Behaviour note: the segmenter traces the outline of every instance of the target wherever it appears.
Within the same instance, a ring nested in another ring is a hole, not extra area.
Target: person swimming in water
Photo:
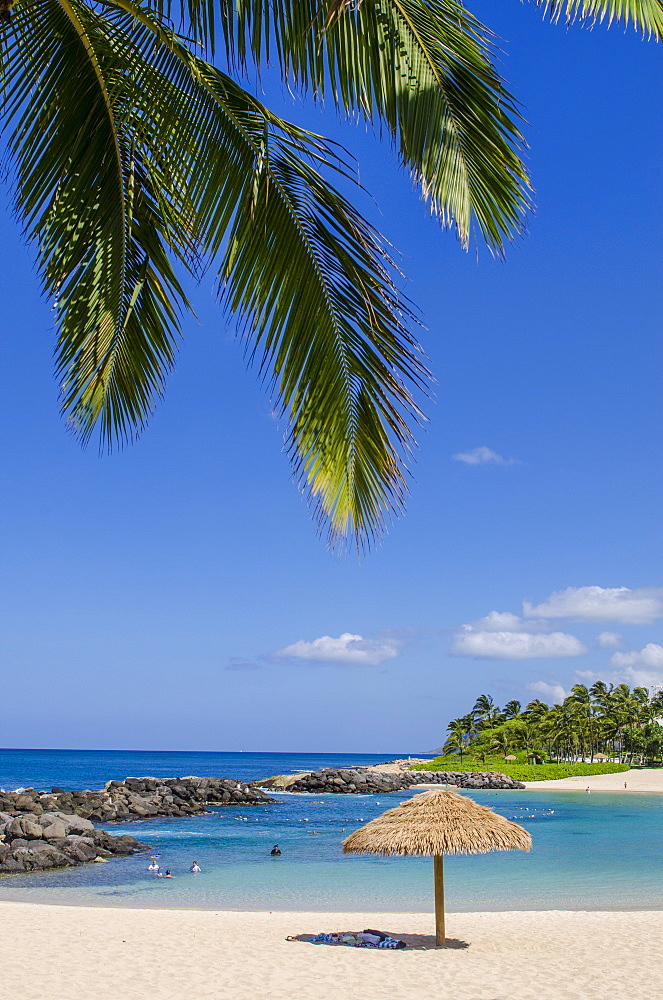
[[[174,878],[173,877],[171,873],[170,870],[166,870],[165,874],[159,873],[158,877],[170,878]]]
[[[279,844],[275,844],[270,853],[272,857],[273,856],[280,856],[282,853],[278,845]]]
[[[193,861],[193,862],[189,870],[192,873],[200,873],[201,869],[198,865],[196,861]]]

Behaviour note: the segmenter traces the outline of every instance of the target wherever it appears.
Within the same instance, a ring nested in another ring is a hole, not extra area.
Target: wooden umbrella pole
[[[434,855],[434,873],[435,895],[436,938],[436,945],[444,947],[446,942],[445,921],[444,892],[443,861],[443,855]]]

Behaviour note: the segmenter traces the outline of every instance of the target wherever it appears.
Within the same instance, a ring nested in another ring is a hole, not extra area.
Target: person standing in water
[[[193,861],[193,862],[190,868],[190,872],[195,874],[201,872],[201,868],[198,865],[196,861]]]
[[[272,857],[273,856],[280,856],[282,853],[278,845],[279,844],[275,844],[270,853]]]

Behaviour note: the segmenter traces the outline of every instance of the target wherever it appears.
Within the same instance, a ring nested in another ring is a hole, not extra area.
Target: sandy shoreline
[[[432,914],[354,914],[111,909],[0,902],[3,933],[0,938],[0,996],[36,1000],[45,996],[98,1000],[310,1000],[422,1000],[588,1000],[659,1000],[663,987],[663,944],[660,937],[661,912],[526,912],[449,914],[447,927],[454,946],[441,951],[431,948]],[[412,947],[400,952],[318,946],[284,940],[288,934],[373,927],[409,936]]]
[[[635,769],[616,773],[574,777],[545,781],[525,782],[526,788],[537,790],[576,790],[585,791],[588,786],[591,791],[618,791],[626,793],[632,792],[663,793],[663,769]]]
[[[591,791],[611,791],[657,793],[663,793],[663,769],[647,769],[643,768],[608,774],[572,777],[552,780],[524,782],[526,788],[537,790],[557,790],[561,791],[574,790],[585,791],[589,785]],[[424,763],[424,759],[410,758],[396,761],[388,765],[374,765],[368,770],[398,772],[403,764]],[[432,783],[414,786],[419,789],[440,788],[439,784]],[[628,787],[624,789],[624,781]]]
[[[653,793],[663,793],[663,768],[661,769],[638,769],[615,773],[573,777],[551,780],[524,782],[526,789],[537,790],[563,791],[574,790],[585,792],[588,786],[593,791],[601,791]],[[422,790],[442,787],[437,784],[422,784],[414,787]]]

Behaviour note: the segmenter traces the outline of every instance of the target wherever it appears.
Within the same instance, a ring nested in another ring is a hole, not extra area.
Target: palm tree
[[[621,708],[625,721],[624,738],[629,740],[629,752],[632,761],[634,752],[633,733],[638,730],[643,730],[652,717],[648,690],[641,686],[634,687],[632,691],[624,684],[617,687],[615,691],[619,699]]]
[[[505,720],[505,717],[493,700],[492,696],[486,695],[480,695],[477,699],[470,714],[472,715],[476,725],[479,729],[492,727],[499,724]]]
[[[654,760],[662,755],[663,749],[663,727],[654,722],[650,722],[645,727],[642,733],[643,746],[645,754],[649,759]]]
[[[634,709],[631,691],[628,685],[621,683],[615,687],[611,693],[611,703],[609,711],[609,719],[612,724],[615,736],[619,744],[619,760],[622,764],[625,754],[625,729],[632,722]]]
[[[517,744],[519,748],[529,751],[538,751],[541,745],[540,728],[536,723],[522,716],[517,720],[517,726],[512,730],[517,740]]]
[[[482,694],[476,700],[472,710],[472,715],[476,723],[480,728],[485,726],[491,717],[497,710],[492,696]]]
[[[577,684],[572,687],[570,696],[568,700],[576,710],[580,718],[586,723],[590,755],[590,759],[593,763],[595,749],[594,748],[593,717],[593,704],[590,692],[586,686],[582,684]]]
[[[470,740],[470,731],[468,727],[468,716],[456,719],[450,722],[447,728],[448,735],[443,748],[443,754],[455,753],[459,754],[461,766],[462,766],[463,753],[466,751]]]
[[[548,705],[539,699],[533,699],[526,707],[523,713],[523,716],[534,723],[538,723],[550,710]]]
[[[483,761],[489,753],[497,751],[503,755],[514,749],[534,750],[539,753],[546,749],[549,756],[556,756],[558,760],[584,759],[588,745],[593,759],[599,750],[613,758],[617,753],[621,762],[626,758],[633,762],[636,757],[653,759],[659,754],[663,745],[663,727],[657,721],[663,712],[663,700],[660,693],[641,687],[631,689],[625,684],[614,686],[598,681],[589,690],[583,685],[575,685],[570,695],[559,705],[548,706],[539,699],[532,701],[516,718],[506,718],[507,714],[515,710],[516,701],[507,703],[504,713],[500,713],[490,695],[481,695],[470,714],[453,721],[449,727],[450,736],[447,747],[455,752],[464,751],[471,745],[473,757]],[[498,719],[497,723],[485,724],[485,717]]]
[[[575,737],[572,709],[565,698],[565,703],[553,706],[541,722],[541,731],[548,741],[550,746],[554,747],[556,757],[570,758],[574,749]]]
[[[517,699],[512,699],[504,705],[503,714],[506,720],[513,720],[519,718],[521,714],[521,704]]]
[[[655,721],[658,718],[663,717],[663,690],[657,690],[654,694],[651,700],[651,705],[652,717]]]
[[[590,687],[590,694],[593,700],[605,710],[609,705],[613,688],[613,684],[608,685],[602,681],[597,681]]]
[[[14,179],[16,211],[36,249],[43,287],[54,303],[57,328],[56,366],[63,410],[71,430],[85,442],[98,429],[104,447],[125,443],[140,434],[161,394],[179,346],[182,317],[190,308],[179,273],[199,274],[212,266],[227,311],[235,317],[288,429],[287,444],[296,476],[333,541],[350,535],[365,546],[405,504],[407,461],[428,375],[412,329],[413,316],[398,291],[387,244],[328,178],[353,176],[353,167],[338,146],[277,116],[238,82],[247,71],[275,60],[288,85],[382,127],[431,210],[468,247],[475,233],[497,254],[521,228],[531,189],[522,160],[521,120],[515,103],[495,69],[490,31],[456,0],[124,0],[0,0],[0,68],[3,86],[3,122]],[[556,18],[621,21],[658,37],[663,34],[663,0],[535,0]],[[213,64],[215,42],[223,54],[223,68]]]
[[[503,756],[507,756],[513,747],[515,740],[514,734],[510,731],[506,729],[501,729],[496,731],[491,741],[491,748],[499,752]]]

